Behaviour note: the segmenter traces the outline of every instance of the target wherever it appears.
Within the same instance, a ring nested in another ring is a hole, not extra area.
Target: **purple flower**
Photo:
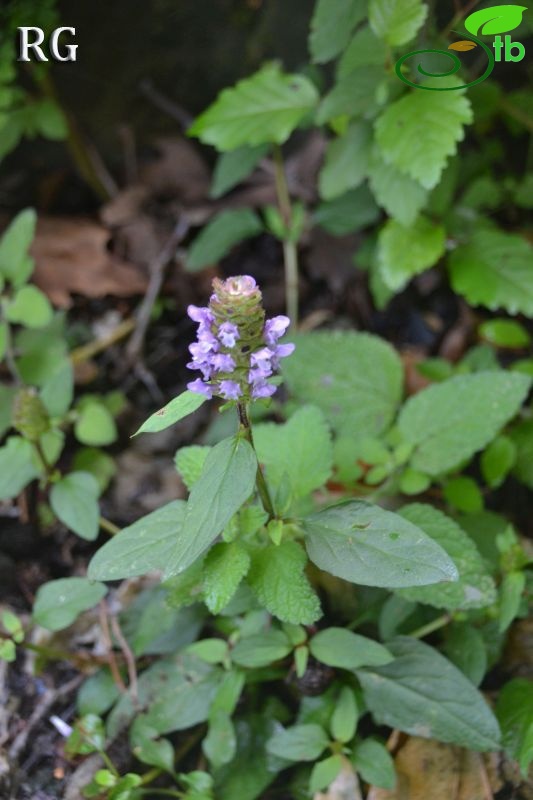
[[[235,369],[236,365],[234,360],[231,355],[227,354],[219,353],[212,356],[211,360],[211,364],[216,372],[231,372]]]
[[[222,397],[227,400],[235,400],[239,398],[242,394],[242,390],[240,386],[236,381],[228,380],[224,380],[220,382],[219,391]]]
[[[252,398],[255,399],[266,398],[272,396],[276,390],[276,386],[267,383],[264,380],[256,382],[252,385]]]
[[[282,337],[290,324],[290,319],[286,316],[280,315],[265,321],[264,336],[268,345],[275,345],[278,339]]]
[[[187,313],[190,318],[194,321],[204,326],[208,326],[212,324],[214,320],[214,316],[208,307],[198,307],[193,305],[189,305],[187,309]]]
[[[262,378],[269,377],[272,373],[272,365],[271,360],[274,354],[275,353],[265,346],[251,355],[250,360],[251,366],[256,369],[249,371],[254,373],[254,376],[258,376]]]
[[[197,393],[204,395],[209,399],[211,399],[213,395],[213,391],[212,387],[200,379],[197,379],[193,381],[188,383],[187,387],[189,391]]]
[[[218,329],[218,337],[224,346],[231,348],[235,346],[236,342],[240,337],[238,327],[234,323],[228,322],[223,322]]]

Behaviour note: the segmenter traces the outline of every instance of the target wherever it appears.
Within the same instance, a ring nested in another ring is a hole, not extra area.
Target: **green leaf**
[[[153,570],[164,570],[174,549],[176,537],[181,529],[185,515],[186,503],[182,500],[176,500],[163,506],[124,529],[105,544],[93,557],[88,568],[88,574],[91,579],[106,580],[116,580],[145,574]]]
[[[234,187],[247,177],[268,153],[268,145],[263,144],[253,147],[245,146],[220,155],[215,166],[210,194],[212,198],[217,199]]]
[[[339,196],[349,190],[358,187],[365,177],[371,144],[372,129],[368,123],[361,122],[351,124],[345,133],[328,143],[325,155],[325,161],[319,175],[319,188],[321,197],[326,200],[330,200]]]
[[[445,231],[443,227],[420,215],[411,227],[405,227],[393,219],[388,221],[380,232],[378,240],[378,260],[380,272],[385,283],[391,290],[400,291],[407,285],[411,278],[437,263],[445,251]]]
[[[329,422],[338,433],[349,432],[352,437],[372,436],[379,433],[389,426],[393,419],[402,394],[403,369],[397,353],[382,339],[368,334],[336,331],[293,336],[296,346],[295,354],[283,363],[283,374],[290,391],[300,403],[307,403],[311,397],[315,405],[321,408]]]
[[[317,0],[311,22],[311,30],[309,38],[309,48],[313,63],[323,63],[332,59],[344,50],[356,25],[363,20],[366,14],[366,0]]]
[[[504,576],[500,589],[500,598],[498,628],[500,633],[505,632],[518,614],[526,582],[525,574],[521,571],[516,570],[508,573]]]
[[[367,738],[356,745],[353,752],[352,763],[365,782],[371,785],[389,790],[393,790],[396,784],[396,773],[393,760],[385,745],[375,739]]]
[[[222,542],[215,545],[209,552],[205,560],[203,570],[204,592],[204,601],[212,614],[218,614],[231,600],[243,578],[247,574],[250,564],[250,557],[238,542],[227,543]]]
[[[264,631],[260,634],[256,634],[240,639],[235,646],[231,654],[233,662],[241,666],[252,668],[267,666],[287,656],[292,649],[289,639],[282,631],[272,629]]]
[[[210,664],[215,664],[223,662],[228,652],[228,644],[224,639],[216,638],[208,638],[190,644],[187,648],[187,652]]]
[[[368,638],[342,628],[330,627],[319,632],[312,638],[309,644],[311,653],[316,659],[329,666],[351,670],[364,665],[373,666],[379,666],[389,663],[392,659],[390,652],[382,645]]]
[[[394,588],[423,585],[457,580],[457,569],[445,551],[418,527],[398,515],[362,501],[350,501],[326,509],[308,517],[302,522],[309,557],[318,567],[350,582],[380,587]]]
[[[501,485],[515,464],[517,455],[517,449],[515,444],[511,438],[502,435],[493,440],[482,454],[480,461],[481,472],[485,481],[489,487],[496,488]]]
[[[482,9],[471,14],[465,19],[464,23],[466,30],[475,35],[493,35],[507,32],[513,30],[519,26],[522,20],[523,13],[527,8],[519,5],[505,4]]]
[[[494,230],[481,230],[473,233],[467,244],[460,245],[452,252],[449,262],[450,276],[453,290],[462,295],[473,305],[481,305],[491,309],[503,308],[512,314],[522,313],[533,317],[533,285],[531,279],[532,248],[525,239],[517,235]]]
[[[520,323],[514,320],[504,319],[493,319],[482,323],[479,327],[479,335],[488,342],[498,347],[515,349],[516,348],[520,349],[528,346],[531,342],[531,336],[525,327]]]
[[[53,485],[50,494],[50,502],[52,509],[61,522],[84,539],[91,541],[96,540],[98,533],[100,512],[98,500],[99,490],[98,482],[91,474],[84,472],[71,472]]]
[[[275,489],[288,478],[292,494],[295,498],[304,496],[325,484],[331,474],[333,459],[331,437],[327,423],[321,410],[313,406],[305,406],[297,411],[285,424],[265,423],[254,426],[254,441],[259,461],[265,468],[268,482]]]
[[[460,91],[439,92],[415,90],[389,105],[375,122],[377,144],[386,163],[391,165],[420,183],[425,189],[431,189],[437,185],[448,158],[456,152],[456,143],[464,138],[463,126],[472,121],[472,113],[469,101]],[[431,131],[431,136],[421,134],[421,131]]]
[[[202,471],[208,454],[211,449],[209,446],[191,445],[179,449],[176,454],[175,459],[175,465],[189,491],[200,476]]]
[[[422,504],[412,504],[402,507],[400,515],[422,530],[447,553],[456,565],[459,575],[458,580],[453,583],[439,584],[403,589],[398,592],[405,599],[451,610],[461,609],[480,608],[488,606],[495,602],[496,596],[494,582],[486,570],[483,559],[466,533],[450,518],[434,507]]]
[[[193,243],[188,252],[186,263],[186,267],[188,271],[194,272],[216,263],[230,252],[235,245],[244,240],[257,235],[263,230],[263,226],[258,216],[250,209],[230,209],[218,213],[202,230]]]
[[[320,603],[305,574],[307,560],[305,552],[296,541],[285,540],[279,546],[269,545],[253,554],[251,566],[247,581],[262,605],[272,614],[282,621],[295,624],[309,625],[316,621],[321,615]]]
[[[420,183],[391,165],[385,162],[376,148],[372,156],[368,173],[370,187],[378,204],[392,217],[402,225],[407,227],[413,225],[421,209],[426,206],[428,193]],[[405,255],[400,252],[396,255]],[[405,259],[409,257],[406,252]]]
[[[403,473],[401,477],[399,487],[401,492],[407,495],[414,495],[422,493],[428,489],[431,484],[429,477],[423,473],[408,467]]]
[[[433,476],[449,471],[487,445],[510,419],[516,415],[529,390],[531,380],[525,375],[500,371],[457,376],[438,384],[432,385],[410,398],[401,410],[398,420],[399,428],[406,441],[410,442],[415,447],[411,462],[413,468]]]
[[[379,210],[367,185],[365,184],[355,189],[347,192],[331,201],[321,203],[313,214],[314,222],[330,233],[336,236],[342,236],[361,229],[376,222],[379,217]]]
[[[40,474],[35,462],[33,449],[30,443],[21,437],[17,436],[10,436],[3,447],[0,447],[0,500],[6,500],[15,497],[35,478]]]
[[[402,45],[412,40],[426,19],[428,8],[421,0],[370,0],[369,7],[369,22],[375,34],[392,46]]]
[[[323,790],[330,786],[341,771],[343,767],[342,755],[336,754],[324,759],[314,765],[311,774],[309,785],[310,794],[314,794]]]
[[[239,437],[232,437],[219,442],[210,452],[207,458],[200,478],[194,485],[189,497],[183,526],[176,536],[174,551],[168,561],[164,575],[167,578],[180,573],[196,560],[222,531],[232,517],[250,496],[254,490],[257,467],[255,452],[247,441]]]
[[[355,734],[358,718],[358,709],[354,690],[347,686],[343,686],[341,690],[331,720],[331,732],[335,740],[344,743],[351,741]]]
[[[321,726],[314,724],[297,725],[287,729],[279,728],[269,740],[266,746],[267,752],[282,759],[293,761],[314,761],[319,757],[328,744],[328,737]]]
[[[516,447],[516,462],[513,469],[513,474],[523,483],[530,488],[533,488],[533,419],[521,421],[510,433],[510,437]]]
[[[282,144],[317,103],[318,93],[312,83],[302,75],[283,73],[276,64],[268,64],[253,75],[238,82],[235,87],[224,89],[213,104],[196,120],[188,131],[189,135],[196,136],[203,142],[214,146],[221,151],[232,150],[245,145],[253,146],[266,143]]]
[[[476,513],[482,510],[484,505],[482,493],[477,483],[471,477],[462,475],[453,478],[446,482],[443,492],[444,498],[449,505],[456,510],[465,513]]]
[[[91,400],[83,405],[80,410],[78,419],[76,421],[74,429],[75,435],[79,442],[86,445],[97,446],[103,446],[111,444],[117,439],[117,431],[115,422],[112,416],[103,403]]]
[[[114,459],[109,455],[98,448],[84,447],[77,450],[73,458],[72,466],[74,470],[79,471],[87,472],[93,475],[96,479],[98,483],[100,493],[106,490],[117,471],[117,467]]]
[[[152,433],[164,430],[195,411],[208,399],[204,396],[187,390],[172,400],[165,406],[150,416],[136,432],[135,435],[142,433]]]
[[[265,751],[265,743],[272,734],[274,722],[263,713],[256,713],[236,722],[237,753],[235,759],[231,763],[220,768],[217,772],[216,797],[220,800],[256,800],[272,782],[281,766],[272,763],[272,760]]]
[[[334,86],[322,100],[317,112],[316,118],[317,124],[324,124],[336,117],[347,115],[351,118],[368,114],[372,110],[377,107],[377,96],[378,88],[384,77],[383,69],[370,66],[363,71],[359,72],[355,81],[352,75],[348,75],[338,80]]]
[[[86,679],[79,690],[76,699],[77,709],[82,716],[90,713],[96,715],[101,715],[107,712],[109,709],[120,696],[120,690],[117,686],[108,668],[103,668]]]
[[[234,758],[237,746],[237,742],[234,728],[229,714],[221,710],[210,713],[208,732],[202,743],[202,748],[212,767],[216,769],[223,765],[228,763]]]
[[[475,686],[479,686],[483,679],[487,670],[487,649],[482,635],[478,629],[468,624],[452,623],[446,630],[446,640],[444,646],[445,655],[458,667]]]
[[[530,764],[533,759],[533,688],[531,682],[524,678],[516,678],[505,685],[499,695],[496,708],[496,712],[502,731],[502,744],[508,755],[519,763],[522,774],[526,775]]]
[[[41,398],[50,416],[55,417],[61,417],[68,411],[72,403],[74,392],[74,376],[72,363],[68,358],[58,364],[57,368],[44,384],[41,393]]]
[[[61,630],[71,625],[81,613],[95,606],[106,594],[107,588],[103,583],[92,582],[86,578],[78,577],[72,577],[51,581],[41,586],[38,590],[33,608],[33,618],[38,624],[47,629],[53,631]]]
[[[337,65],[337,77],[340,79],[359,71],[361,67],[385,65],[387,54],[387,48],[384,42],[375,36],[373,32],[369,27],[365,25],[355,33],[349,44],[342,54]]]
[[[25,283],[33,272],[34,262],[28,255],[28,250],[34,238],[37,215],[33,209],[26,209],[18,214],[12,221],[0,240],[0,273],[17,287]]]
[[[363,688],[365,703],[378,723],[424,738],[430,738],[480,751],[499,749],[500,732],[495,718],[483,697],[460,671],[434,649],[422,642],[408,637],[397,637],[387,645],[395,657],[394,661],[387,666],[359,670],[357,674]]]
[[[105,731],[103,721],[97,716],[93,714],[87,714],[76,721],[74,728],[65,745],[65,750],[68,755],[85,755],[103,749],[105,745]]]
[[[33,285],[27,285],[21,287],[16,293],[13,299],[8,306],[6,315],[8,320],[12,323],[18,323],[30,328],[40,328],[48,325],[52,318],[53,314],[53,309],[46,295]]]
[[[65,115],[57,103],[50,99],[45,99],[35,104],[36,118],[37,127],[40,133],[47,138],[54,140],[61,140],[66,138],[68,134],[68,127]]]
[[[16,647],[14,642],[10,639],[0,639],[0,661],[5,661],[10,663],[16,660]]]

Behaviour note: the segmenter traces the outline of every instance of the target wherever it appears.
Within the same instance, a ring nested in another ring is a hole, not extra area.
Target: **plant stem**
[[[451,620],[451,614],[445,614],[440,616],[423,626],[408,634],[411,637],[420,639],[447,625]]]
[[[287,313],[295,326],[298,322],[298,257],[296,243],[288,238],[284,239],[283,246],[285,273],[286,299]],[[292,222],[292,206],[284,166],[282,152],[279,145],[274,145],[275,184],[279,208],[285,227],[290,230]]]
[[[47,479],[48,483],[50,479],[54,474],[54,470],[53,466],[49,463],[47,459],[41,444],[39,440],[32,441],[32,443],[35,450],[42,464],[46,474]]]
[[[13,348],[11,329],[7,317],[4,302],[0,303],[0,322],[4,322],[5,326],[5,333],[4,356],[6,364],[15,384],[19,387],[23,385],[23,382],[16,364]]]
[[[99,519],[99,524],[102,529],[112,536],[114,536],[122,531],[121,529],[112,522],[106,518],[101,515]]]
[[[267,484],[258,460],[256,479],[256,485],[264,507],[268,514],[270,519],[274,519],[276,515]],[[253,438],[251,423],[248,415],[247,406],[243,403],[239,402],[237,405],[240,425],[245,437],[256,453]]]

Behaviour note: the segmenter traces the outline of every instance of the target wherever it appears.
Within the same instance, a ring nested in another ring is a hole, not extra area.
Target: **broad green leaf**
[[[291,393],[300,403],[307,403],[311,397],[314,404],[320,407],[333,427],[338,432],[349,432],[353,438],[378,434],[391,424],[402,393],[403,368],[396,352],[382,339],[368,334],[336,331],[293,336],[297,346],[292,358],[284,360],[282,367],[284,377]]]
[[[173,551],[178,533],[181,529],[185,515],[186,503],[182,500],[176,500],[163,506],[124,529],[105,544],[93,557],[89,565],[88,574],[91,579],[106,580],[116,580],[145,574],[153,570],[164,570]]]
[[[402,473],[399,486],[401,492],[407,495],[416,495],[422,493],[428,489],[431,484],[431,480],[428,476],[409,467]]]
[[[87,472],[93,475],[98,482],[100,494],[106,490],[117,471],[117,466],[114,459],[104,451],[97,448],[87,447],[83,447],[78,449],[74,456],[72,464],[73,469],[79,471]]]
[[[84,681],[77,694],[76,701],[77,707],[79,714],[83,716],[90,713],[96,715],[101,715],[107,712],[109,709],[120,696],[120,690],[113,678],[111,672],[108,668],[102,668]]]
[[[195,411],[208,399],[204,396],[187,390],[172,400],[165,406],[150,416],[136,432],[135,435],[142,433],[152,433],[164,430]]]
[[[366,12],[366,0],[317,0],[311,22],[311,30],[309,38],[309,48],[313,63],[323,63],[329,61],[342,52],[348,43],[353,30],[358,23],[364,19]]]
[[[132,753],[142,762],[172,773],[174,769],[174,749],[169,741],[164,738],[157,740],[158,731],[150,725],[142,715],[134,721],[130,731],[130,744]],[[130,800],[129,794],[124,800]]]
[[[42,387],[46,382],[56,371],[59,365],[68,355],[63,314],[56,314],[53,319],[47,327],[38,329],[32,329],[24,328],[18,331],[15,337],[15,349],[22,354],[17,361],[17,366],[24,382],[30,385]]]
[[[39,476],[40,472],[35,462],[34,452],[31,444],[20,436],[10,436],[4,446],[0,447],[0,500],[6,500],[15,497],[35,478]]]
[[[398,515],[362,501],[351,501],[325,509],[303,520],[302,526],[306,535],[306,545],[310,559],[320,568],[346,580],[364,585],[392,588],[424,585],[457,580],[458,576],[457,569],[445,551],[418,527]]]
[[[522,599],[526,583],[526,577],[523,571],[515,570],[506,574],[503,579],[500,589],[500,597],[498,627],[500,633],[506,631],[519,612]]]
[[[222,675],[220,669],[216,669],[196,660],[196,664],[202,663],[203,667],[192,671],[182,667],[182,672],[176,674],[168,684],[160,693],[145,715],[139,717],[156,730],[159,734],[163,734],[186,729],[205,721],[208,717],[211,704],[219,686]]]
[[[332,468],[332,444],[328,425],[321,410],[313,406],[305,406],[300,409],[284,424],[267,423],[259,424],[254,427],[254,442],[259,461],[265,468],[268,481],[274,491],[288,478],[292,495],[296,498],[304,496],[324,485],[330,476]]]
[[[250,564],[250,556],[238,542],[222,542],[215,545],[209,552],[206,557],[203,568],[204,596],[204,601],[211,613],[218,614],[229,602],[235,593],[241,581],[248,571]]]
[[[393,219],[389,220],[381,230],[378,240],[378,260],[380,272],[385,283],[390,289],[396,292],[400,291],[407,285],[411,278],[436,264],[445,251],[445,231],[443,227],[432,222],[423,216],[419,216],[411,227],[405,227]]]
[[[480,751],[499,749],[500,731],[496,720],[483,697],[460,671],[429,645],[408,637],[398,637],[386,644],[396,658],[391,664],[381,667],[362,669],[357,673],[363,688],[365,702],[377,722],[423,738],[430,738]]]
[[[333,235],[342,236],[361,229],[376,222],[379,217],[380,212],[367,185],[364,184],[356,189],[349,191],[333,200],[320,204],[313,215],[315,223]]]
[[[111,444],[117,439],[117,431],[115,422],[111,414],[103,403],[91,400],[83,405],[80,410],[74,428],[75,435],[79,442],[86,445],[97,446],[103,446]]]
[[[513,469],[513,474],[523,483],[530,488],[533,488],[533,420],[522,420],[510,433],[510,437],[516,447],[516,462]]]
[[[189,491],[200,476],[208,454],[211,448],[209,446],[191,445],[179,449],[176,454],[175,459],[176,467]]]
[[[289,639],[282,631],[271,629],[258,634],[251,635],[239,640],[231,652],[233,662],[241,666],[252,668],[267,666],[283,658],[289,654],[292,648]]]
[[[479,686],[483,679],[487,670],[487,649],[482,635],[479,630],[471,625],[458,623],[452,623],[446,630],[446,639],[444,645],[444,652],[451,662],[457,666],[475,686]]]
[[[106,594],[107,588],[103,583],[92,582],[86,578],[78,577],[72,577],[51,581],[42,585],[38,590],[33,608],[33,618],[41,626],[52,631],[62,630],[72,624],[81,613],[95,606]]]
[[[276,64],[268,64],[253,75],[238,82],[234,87],[224,89],[213,104],[189,128],[188,135],[197,136],[203,143],[213,145],[220,151],[232,150],[244,145],[253,146],[266,143],[282,144],[317,103],[318,93],[312,83],[302,75],[283,73]]]
[[[8,320],[12,323],[18,323],[30,328],[40,328],[48,325],[52,318],[53,314],[53,309],[46,295],[33,285],[21,286],[8,306],[6,315]]]
[[[92,474],[84,472],[71,472],[53,485],[50,494],[50,502],[52,509],[58,518],[69,528],[83,538],[91,541],[97,538],[99,526],[99,519],[100,513],[98,500],[99,490],[98,483]]]
[[[415,446],[411,462],[413,468],[433,476],[449,471],[487,445],[510,419],[516,415],[529,390],[530,378],[525,375],[500,371],[457,376],[438,384],[430,386],[409,399],[401,410],[398,420],[399,427],[406,441]]]
[[[244,240],[257,235],[263,230],[263,226],[258,216],[250,209],[230,209],[218,213],[202,230],[189,249],[186,261],[186,267],[188,271],[194,272],[216,263],[230,252],[235,245]]]
[[[210,194],[211,198],[219,198],[247,177],[268,153],[268,145],[258,145],[254,147],[245,146],[220,155],[215,166]]]
[[[392,46],[402,45],[412,40],[426,19],[428,9],[427,5],[419,0],[370,0],[369,7],[369,22],[375,34]]]
[[[528,8],[520,5],[507,4],[505,5],[499,5],[479,10],[469,15],[464,22],[466,30],[475,35],[486,35],[488,36],[512,31],[520,25],[523,13]]]
[[[343,762],[341,754],[335,754],[324,759],[314,765],[311,773],[309,785],[309,791],[313,794],[320,792],[330,786],[341,771],[343,767]]]
[[[421,504],[412,504],[402,507],[400,515],[422,530],[446,552],[456,565],[459,575],[458,580],[452,583],[415,587],[400,590],[399,594],[405,599],[451,610],[487,607],[495,602],[496,596],[494,582],[486,570],[483,559],[468,536],[451,518],[432,506]]]
[[[484,503],[481,491],[477,483],[469,476],[461,475],[452,478],[446,482],[443,491],[443,495],[446,502],[455,510],[465,513],[477,513],[483,510]]]
[[[196,639],[205,621],[205,612],[197,603],[194,608],[176,609],[171,605],[169,587],[155,584],[137,594],[121,615],[120,621],[124,635],[128,641],[135,656],[173,653],[188,645]]]
[[[343,743],[347,743],[354,737],[357,725],[358,717],[358,708],[354,690],[347,686],[343,686],[339,694],[336,706],[331,719],[331,732],[334,739]]]
[[[493,309],[503,308],[512,314],[522,313],[533,317],[533,283],[531,279],[531,265],[533,257],[533,250],[530,244],[521,236],[494,230],[475,231],[467,243],[459,246],[452,253],[449,260],[449,268],[452,286],[455,291],[464,296],[471,305],[480,305]],[[427,92],[418,94],[433,94]]]
[[[328,737],[323,728],[315,724],[306,724],[302,725],[296,725],[291,728],[284,729],[280,727],[268,741],[266,747],[269,753],[280,758],[292,761],[314,761],[319,757],[328,744]]]
[[[322,614],[319,600],[304,572],[307,561],[305,551],[296,541],[285,540],[279,546],[270,545],[252,555],[252,562],[247,581],[262,605],[272,614],[282,621],[295,624],[309,625],[316,621]]]
[[[216,769],[223,765],[228,763],[234,758],[237,746],[237,742],[235,732],[232,721],[228,713],[221,710],[210,712],[208,732],[202,743],[202,748],[212,767]]]
[[[235,759],[229,764],[217,769],[216,786],[216,797],[220,800],[256,800],[273,781],[281,767],[280,763],[273,763],[273,759],[266,753],[265,744],[272,734],[275,723],[263,713],[257,713],[235,722],[237,745],[237,753]]]
[[[396,773],[393,760],[385,745],[373,738],[367,738],[357,744],[353,750],[352,763],[365,782],[371,785],[390,790],[394,789],[396,782]]]
[[[357,80],[352,75],[348,75],[338,80],[334,86],[322,100],[317,112],[316,118],[317,124],[324,124],[336,117],[347,115],[352,118],[365,115],[370,111],[377,107],[377,96],[378,88],[384,78],[383,69],[371,66],[357,74]]]
[[[340,79],[357,71],[362,67],[385,65],[387,54],[387,46],[382,40],[376,37],[371,28],[367,26],[362,26],[354,35],[349,44],[342,54],[338,62],[336,75]]]
[[[210,664],[215,664],[223,662],[228,652],[228,644],[224,639],[216,638],[206,638],[190,644],[187,648],[187,652]]]
[[[188,500],[183,526],[176,536],[175,546],[167,564],[164,576],[167,578],[180,573],[196,560],[222,531],[232,517],[252,494],[255,484],[257,465],[255,453],[247,441],[239,437],[232,437],[222,441],[211,450],[205,462],[201,476],[193,487]]]
[[[351,670],[364,665],[373,666],[379,666],[389,663],[392,659],[390,652],[382,645],[370,639],[343,628],[331,627],[318,632],[310,641],[309,645],[312,655],[318,660],[330,666]]]
[[[47,379],[42,388],[41,394],[41,398],[49,414],[53,417],[61,417],[68,411],[72,403],[74,392],[74,376],[72,363],[68,358],[59,363],[57,368],[51,376]]]
[[[501,435],[492,441],[487,448],[482,454],[480,461],[481,472],[485,481],[489,487],[495,488],[501,485],[515,464],[517,455],[517,449],[515,444],[511,438]]]
[[[324,164],[319,175],[319,188],[321,197],[326,200],[330,200],[339,196],[351,189],[357,188],[364,178],[366,173],[371,144],[372,129],[368,123],[358,122],[351,125],[341,136],[329,142],[326,151]]]
[[[416,90],[390,104],[377,120],[375,124],[377,144],[386,163],[395,167],[417,181],[426,189],[434,188],[439,180],[448,158],[456,152],[456,144],[464,138],[464,125],[472,122],[472,114],[469,100],[459,91],[440,92]],[[431,135],[423,135],[421,131],[431,131]]]
[[[392,217],[402,225],[407,227],[413,225],[421,209],[426,205],[428,192],[420,183],[391,165],[386,163],[376,148],[370,161],[369,174],[369,181],[370,187],[378,204]],[[410,253],[410,249],[405,255],[401,252],[395,254],[408,260]]]
[[[51,99],[45,99],[34,104],[36,119],[36,125],[40,133],[47,138],[54,140],[60,140],[65,139],[68,135],[68,127],[65,115],[57,103]]]
[[[496,708],[496,714],[502,730],[502,744],[508,755],[519,763],[522,774],[526,775],[530,764],[533,759],[533,684],[525,678],[515,678],[505,685],[499,695]]]
[[[175,609],[180,609],[194,604],[203,599],[203,575],[202,571],[203,563],[203,559],[198,559],[181,573],[164,582],[164,586],[168,593],[166,599],[167,604]]]
[[[36,212],[32,209],[26,209],[18,214],[12,221],[0,240],[0,273],[16,286],[20,286],[26,282],[32,273],[34,265],[33,259],[28,256],[28,251],[34,236],[37,217]]]
[[[480,324],[478,331],[480,336],[487,341],[495,346],[504,348],[519,349],[527,347],[531,342],[531,336],[525,327],[520,323],[514,320],[504,319],[492,319]]]

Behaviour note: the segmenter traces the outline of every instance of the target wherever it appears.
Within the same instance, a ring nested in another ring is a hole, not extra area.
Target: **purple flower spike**
[[[237,400],[242,394],[242,390],[239,384],[235,381],[228,380],[224,380],[220,382],[219,390],[222,397],[227,400]]]
[[[280,315],[266,321],[264,331],[265,341],[270,345],[274,345],[278,339],[282,337],[290,324],[290,319],[286,316]]]
[[[239,331],[236,325],[230,322],[223,322],[218,329],[218,336],[222,344],[227,347],[232,348],[235,346],[236,342],[239,338]]]
[[[219,353],[212,357],[211,363],[215,371],[222,372],[231,372],[235,369],[236,365],[234,360],[231,355],[227,354]]]
[[[188,383],[187,386],[188,390],[192,392],[197,393],[204,395],[209,399],[211,399],[213,395],[213,391],[212,387],[200,379],[197,379],[193,381]]]

